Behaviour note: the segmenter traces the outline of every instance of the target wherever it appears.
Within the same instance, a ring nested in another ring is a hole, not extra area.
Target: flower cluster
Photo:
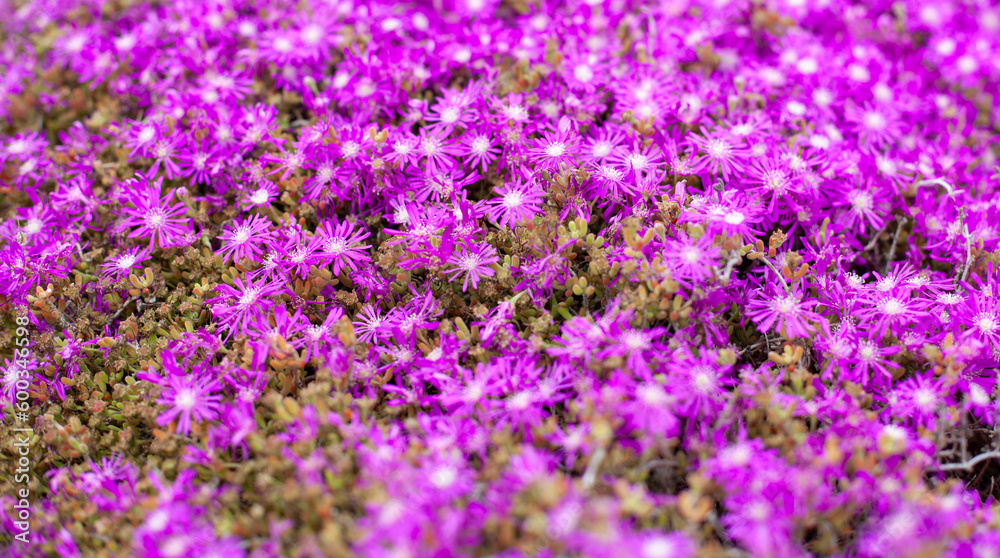
[[[1,454],[16,460],[18,428],[30,423],[30,541],[17,538],[16,481],[0,479],[1,553],[13,556],[496,556],[783,557],[993,556],[1000,541],[1000,240],[1000,96],[1000,9],[984,1],[847,1],[441,0],[433,2],[134,1],[113,3],[0,0],[0,262]],[[30,413],[16,412],[18,380],[29,379]],[[18,315],[29,317],[30,336],[12,335]]]

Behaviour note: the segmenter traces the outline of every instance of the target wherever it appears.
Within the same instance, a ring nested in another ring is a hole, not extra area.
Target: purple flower
[[[208,300],[212,313],[223,329],[231,332],[246,333],[251,322],[262,319],[265,311],[273,304],[267,297],[277,294],[281,290],[279,286],[265,281],[256,283],[249,276],[245,282],[238,276],[234,281],[234,286],[223,284],[217,287],[220,296]]]
[[[221,384],[216,380],[209,378],[197,373],[193,373],[183,376],[169,376],[166,381],[166,386],[156,403],[170,407],[156,418],[157,424],[164,426],[177,419],[177,432],[183,435],[188,434],[191,429],[192,421],[198,422],[216,419],[221,409],[221,397],[217,392],[221,390]]]
[[[802,292],[796,287],[789,293],[772,288],[770,293],[762,297],[751,300],[747,308],[746,313],[757,325],[760,330],[773,330],[788,338],[801,337],[808,337],[815,329],[814,324],[823,319],[820,315],[810,310],[819,302],[813,300],[805,299]]]
[[[102,276],[110,278],[114,281],[118,281],[127,276],[128,276],[132,269],[141,268],[141,263],[150,259],[150,251],[146,248],[133,247],[120,254],[111,258],[100,265],[104,269]]]
[[[703,131],[703,136],[694,135],[690,136],[690,140],[699,150],[700,155],[692,161],[693,169],[696,172],[706,171],[727,181],[731,175],[745,170],[742,161],[749,153],[726,134],[711,134]]]
[[[191,218],[184,217],[187,209],[184,203],[180,202],[170,205],[169,201],[177,196],[177,190],[171,190],[161,196],[163,177],[150,184],[143,175],[138,175],[137,179],[126,185],[122,201],[129,204],[119,211],[122,218],[119,229],[134,228],[128,238],[150,238],[149,248],[156,246],[167,247],[182,241],[190,231]]]
[[[512,227],[541,213],[541,205],[543,193],[539,187],[533,182],[526,183],[515,181],[494,190],[500,197],[490,201],[491,208],[489,212],[490,219],[502,227]]]
[[[452,255],[448,260],[449,264],[456,266],[455,268],[446,272],[450,274],[450,280],[460,275],[464,276],[463,285],[463,292],[469,289],[470,282],[474,289],[478,287],[479,280],[483,277],[492,277],[496,274],[490,266],[500,261],[496,251],[491,245],[483,244],[472,244],[471,247],[461,246],[456,254]]]
[[[237,263],[245,257],[253,261],[261,261],[263,254],[263,247],[270,242],[272,225],[268,219],[259,215],[253,215],[243,221],[235,220],[233,229],[225,229],[223,233],[219,238],[222,242],[222,248],[218,254],[225,261],[232,260]]]

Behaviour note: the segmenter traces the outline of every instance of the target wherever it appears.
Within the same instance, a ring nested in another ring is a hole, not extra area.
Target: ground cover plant
[[[0,454],[0,551],[4,556],[293,557],[781,557],[830,556],[986,557],[1000,554],[1000,387],[1000,204],[997,133],[1000,128],[1000,9],[988,1],[694,0],[437,0],[415,3],[289,0],[0,0]]]

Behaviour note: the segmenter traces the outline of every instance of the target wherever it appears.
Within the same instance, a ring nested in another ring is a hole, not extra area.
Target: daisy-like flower
[[[879,149],[896,141],[903,134],[902,125],[897,115],[888,105],[882,104],[874,105],[866,102],[862,107],[848,106],[845,112],[846,119],[854,124],[854,130],[858,136],[859,142],[863,148]]]
[[[991,297],[979,296],[970,296],[966,302],[958,308],[957,314],[958,322],[964,326],[965,331],[964,335],[980,340],[990,346],[995,353],[1000,349],[1000,303]]]
[[[206,138],[197,146],[188,145],[181,152],[178,158],[182,163],[180,177],[191,177],[191,184],[197,184],[208,183],[219,171],[220,163],[217,159],[218,153],[217,146],[211,144]]]
[[[365,304],[358,313],[356,317],[358,321],[352,322],[359,341],[366,343],[378,343],[381,334],[384,333],[384,325],[387,321],[386,317],[382,315],[379,308],[369,304]]]
[[[653,530],[640,535],[631,547],[632,555],[641,558],[688,558],[696,555],[696,547],[686,535],[680,532],[665,533]]]
[[[119,226],[120,229],[135,227],[128,238],[150,238],[150,247],[156,245],[167,247],[184,238],[190,230],[191,219],[184,217],[187,209],[183,201],[170,205],[170,200],[174,198],[177,191],[174,189],[160,196],[163,178],[160,178],[150,185],[144,176],[139,175],[131,190],[127,193],[123,202],[131,205],[122,208],[120,214],[123,218]]]
[[[461,129],[465,128],[469,120],[475,115],[459,100],[438,102],[424,119],[431,123],[428,127],[429,130],[440,131],[445,135],[450,134],[457,127]]]
[[[627,171],[631,170],[636,173],[642,173],[654,170],[660,166],[664,161],[664,157],[663,153],[657,145],[652,145],[644,147],[641,142],[633,138],[630,150],[623,150],[623,154],[613,162]]]
[[[499,153],[498,149],[496,149],[494,141],[489,133],[481,132],[473,134],[466,134],[461,141],[465,151],[464,155],[463,163],[474,168],[478,166],[482,172],[486,172],[489,165],[495,161]]]
[[[622,417],[630,427],[644,434],[658,436],[666,438],[677,435],[679,431],[679,420],[675,413],[677,407],[675,398],[667,392],[665,388],[657,382],[643,382],[636,385],[619,409]]]
[[[938,412],[941,408],[949,403],[949,398],[941,378],[934,378],[933,373],[929,372],[902,381],[893,392],[891,411],[895,416],[912,421],[914,425],[934,430]]]
[[[182,171],[175,161],[177,158],[179,150],[183,143],[183,136],[177,135],[165,135],[157,139],[146,155],[154,159],[153,163],[145,173],[147,177],[151,178],[155,177],[159,170],[161,165],[168,180],[172,180],[176,177],[180,176]]]
[[[610,343],[607,348],[597,353],[597,358],[622,357],[628,369],[634,373],[641,374],[647,370],[653,357],[663,350],[663,345],[658,342],[665,332],[664,328],[652,328],[648,330],[625,328],[614,333],[614,337],[609,339]]]
[[[911,324],[918,323],[928,315],[924,309],[926,305],[925,301],[911,298],[907,292],[890,292],[884,295],[879,295],[869,302],[869,308],[861,313],[861,317],[872,320],[871,325],[876,330],[888,330],[899,337]]]
[[[349,269],[355,272],[358,268],[358,263],[370,261],[370,257],[364,252],[372,247],[360,243],[371,235],[366,230],[355,230],[355,225],[348,221],[341,222],[335,218],[331,221],[326,221],[322,223],[317,231],[317,236],[321,239],[323,255],[333,258],[333,272],[336,276],[343,270]]]
[[[427,131],[422,128],[418,146],[418,152],[422,157],[426,159],[426,171],[431,172],[438,170],[445,170],[452,169],[455,163],[452,157],[460,155],[461,151],[453,142],[449,142],[444,134]]]
[[[281,290],[278,286],[267,282],[254,284],[253,279],[248,277],[245,283],[238,276],[234,281],[235,287],[224,284],[219,285],[216,289],[221,296],[207,300],[213,314],[223,329],[231,332],[245,333],[253,320],[263,320],[266,310],[273,304],[267,297],[277,294]]]
[[[507,184],[495,190],[500,197],[490,200],[489,218],[501,227],[510,227],[530,219],[541,212],[541,205],[543,193],[536,183],[516,181]]]
[[[148,156],[150,148],[160,139],[164,131],[164,124],[156,119],[145,123],[136,122],[130,129],[122,146],[132,149],[128,154],[130,158],[137,156]]]
[[[417,164],[420,155],[417,148],[417,139],[411,134],[404,132],[397,132],[391,136],[391,150],[383,156],[385,160],[396,164],[401,170],[405,170],[409,166]]]
[[[301,279],[306,277],[311,265],[321,265],[325,258],[322,252],[324,241],[319,235],[308,236],[300,231],[293,231],[283,244],[277,246],[280,258],[279,262],[284,267],[286,272]]]
[[[464,275],[463,292],[467,290],[470,283],[475,290],[481,277],[492,277],[496,274],[490,266],[499,261],[496,251],[490,244],[480,243],[482,244],[474,244],[470,247],[462,247],[448,259],[448,263],[457,267],[445,272],[450,274],[450,279],[454,280],[458,275]]]
[[[253,215],[242,221],[234,221],[234,228],[225,230],[219,238],[223,244],[219,254],[224,262],[231,260],[238,262],[245,257],[255,261],[260,261],[264,254],[263,246],[267,244],[271,237],[270,231],[271,223],[267,218],[260,215]]]
[[[141,267],[141,263],[150,259],[149,250],[145,248],[133,247],[118,255],[101,264],[101,266],[104,270],[101,275],[109,278],[113,281],[117,281],[127,276],[135,268]]]
[[[686,283],[702,281],[712,276],[718,263],[719,249],[713,245],[713,239],[706,234],[697,240],[683,235],[675,241],[669,241],[664,251],[665,261],[670,263],[673,278]]]
[[[699,148],[699,156],[692,161],[692,167],[695,172],[707,171],[726,180],[732,175],[746,170],[741,161],[749,155],[748,151],[741,147],[726,134],[709,134],[703,131],[704,136],[690,135],[691,142]]]
[[[575,155],[577,140],[569,131],[560,126],[561,129],[554,132],[542,132],[543,137],[535,141],[535,147],[528,152],[533,158],[539,170],[558,168],[560,163],[571,163]]]
[[[597,135],[587,140],[583,147],[581,157],[583,162],[591,164],[597,164],[607,162],[622,156],[624,137],[624,132],[614,128],[600,128]]]
[[[277,148],[281,155],[267,154],[262,158],[262,163],[272,163],[276,165],[275,169],[268,174],[272,174],[282,173],[277,181],[283,181],[302,169],[306,161],[306,153],[302,150],[291,149],[286,151],[280,144]]]
[[[627,174],[614,165],[606,164],[599,164],[593,171],[591,175],[590,187],[588,189],[588,197],[595,200],[601,199],[622,200],[626,190],[625,179]]]
[[[872,192],[870,183],[856,186],[848,191],[841,204],[847,209],[840,219],[846,228],[853,229],[857,226],[859,232],[866,233],[866,225],[875,231],[880,230],[884,223],[884,212],[880,212],[876,194]]]
[[[676,378],[677,389],[675,393],[686,412],[686,417],[716,413],[724,406],[727,389],[736,383],[729,375],[730,366],[717,364],[714,353],[705,350],[697,357],[689,352],[684,358],[671,364],[668,368]]]
[[[326,147],[322,156],[313,156],[313,162],[308,163],[306,167],[316,172],[305,181],[303,188],[307,200],[325,200],[333,194],[332,188],[345,171],[345,167],[337,163],[336,152],[333,148]]]
[[[798,184],[799,180],[795,178],[785,164],[776,158],[757,162],[752,167],[748,174],[753,178],[749,182],[754,185],[752,191],[758,195],[761,200],[767,200],[767,212],[773,215],[778,208],[778,201],[787,200],[790,195],[800,191]]]
[[[276,185],[270,181],[264,180],[259,184],[244,193],[240,199],[240,205],[242,209],[247,209],[270,206],[278,197],[279,193]]]
[[[166,380],[166,386],[156,403],[170,407],[156,418],[158,424],[163,427],[178,418],[177,429],[178,434],[187,435],[191,429],[192,421],[198,422],[215,419],[221,409],[221,395],[217,393],[222,389],[221,384],[216,380],[201,374],[194,373],[186,375],[171,375]]]
[[[899,347],[883,347],[873,338],[858,340],[857,346],[848,361],[854,364],[851,373],[851,380],[867,386],[870,382],[876,385],[885,386],[891,379],[892,372],[889,370],[899,368],[898,364],[886,358],[901,351]]]
[[[35,376],[34,372],[38,366],[37,361],[33,358],[25,362],[19,359],[12,359],[5,358],[0,373],[0,390],[2,390],[2,397],[0,397],[0,411],[16,403],[16,395],[19,390],[18,383],[22,381],[26,381],[30,382]]]
[[[22,160],[30,156],[43,153],[48,143],[44,136],[38,132],[30,133],[19,133],[12,138],[8,139],[5,144],[0,145],[0,165],[5,164],[9,160]]]
[[[773,330],[788,338],[807,337],[816,329],[810,322],[818,322],[823,319],[820,315],[809,310],[819,302],[815,300],[803,300],[803,295],[797,286],[792,292],[777,291],[763,297],[751,300],[747,308],[746,314],[756,323],[758,328],[762,330]]]

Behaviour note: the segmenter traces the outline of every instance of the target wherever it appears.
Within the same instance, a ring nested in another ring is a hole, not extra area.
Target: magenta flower
[[[218,381],[196,373],[192,373],[183,376],[175,375],[169,376],[166,380],[166,386],[156,403],[170,407],[156,418],[157,424],[164,426],[177,419],[177,433],[184,435],[189,434],[193,422],[200,422],[217,418],[221,409],[221,395],[215,392],[221,391],[222,387]]]
[[[498,153],[493,140],[488,132],[464,134],[461,142],[465,150],[463,163],[473,168],[479,167],[480,171],[485,173],[489,165],[496,160]]]
[[[490,200],[490,209],[489,213],[490,219],[502,227],[511,227],[527,220],[540,213],[543,194],[542,190],[533,182],[524,183],[519,181],[506,184],[494,191],[501,197]]]
[[[539,169],[557,169],[561,163],[570,164],[574,159],[577,146],[577,138],[567,128],[565,122],[560,122],[560,128],[553,132],[542,131],[542,138],[535,141],[535,146],[527,153],[536,161]]]
[[[190,177],[193,185],[206,183],[219,171],[218,150],[207,139],[195,144],[190,144],[181,150],[178,158],[181,163],[179,167],[181,171],[180,176],[185,177]]]
[[[779,291],[772,286],[771,293],[750,301],[745,314],[752,319],[760,330],[772,330],[788,338],[807,337],[815,330],[814,324],[823,319],[820,315],[810,310],[819,303],[815,300],[804,299],[803,293],[796,287],[790,292]]]
[[[370,257],[364,252],[371,247],[360,243],[371,235],[366,230],[355,230],[355,224],[348,221],[341,222],[335,219],[321,223],[317,235],[321,238],[323,254],[333,259],[333,272],[336,276],[343,270],[349,269],[356,272],[359,263],[370,261]]]
[[[141,263],[150,259],[149,250],[145,248],[132,247],[117,256],[110,258],[107,262],[100,264],[103,269],[102,276],[110,278],[115,282],[129,275],[132,269],[141,268]]]
[[[225,229],[220,238],[223,244],[219,254],[223,261],[231,261],[238,262],[244,258],[259,262],[263,256],[263,247],[270,241],[272,224],[268,219],[260,215],[253,215],[243,221],[235,220],[233,229]]]
[[[477,288],[479,280],[483,277],[492,277],[496,274],[490,266],[500,261],[496,251],[491,245],[484,244],[474,244],[470,247],[462,246],[459,251],[448,259],[448,263],[457,267],[446,272],[450,275],[450,279],[454,280],[458,275],[464,275],[462,291],[467,291],[470,282],[473,288]]]
[[[726,134],[711,134],[703,131],[703,136],[691,135],[690,140],[699,150],[699,156],[692,161],[693,171],[698,172],[706,171],[727,181],[731,175],[745,171],[742,160],[750,154]]]
[[[190,231],[191,218],[184,217],[188,208],[181,202],[170,205],[170,200],[176,197],[178,191],[174,189],[160,196],[163,177],[150,184],[144,176],[139,175],[135,181],[129,185],[123,201],[131,205],[122,208],[119,213],[123,218],[119,226],[120,229],[134,228],[128,238],[150,238],[150,248],[156,246],[167,247],[177,242],[181,242]]]
[[[255,320],[262,320],[266,310],[273,304],[267,297],[277,294],[281,289],[277,285],[267,282],[254,284],[254,280],[248,277],[245,283],[238,276],[234,281],[235,287],[224,284],[219,285],[216,289],[221,295],[207,301],[214,316],[223,329],[230,332],[246,333],[251,322]]]

